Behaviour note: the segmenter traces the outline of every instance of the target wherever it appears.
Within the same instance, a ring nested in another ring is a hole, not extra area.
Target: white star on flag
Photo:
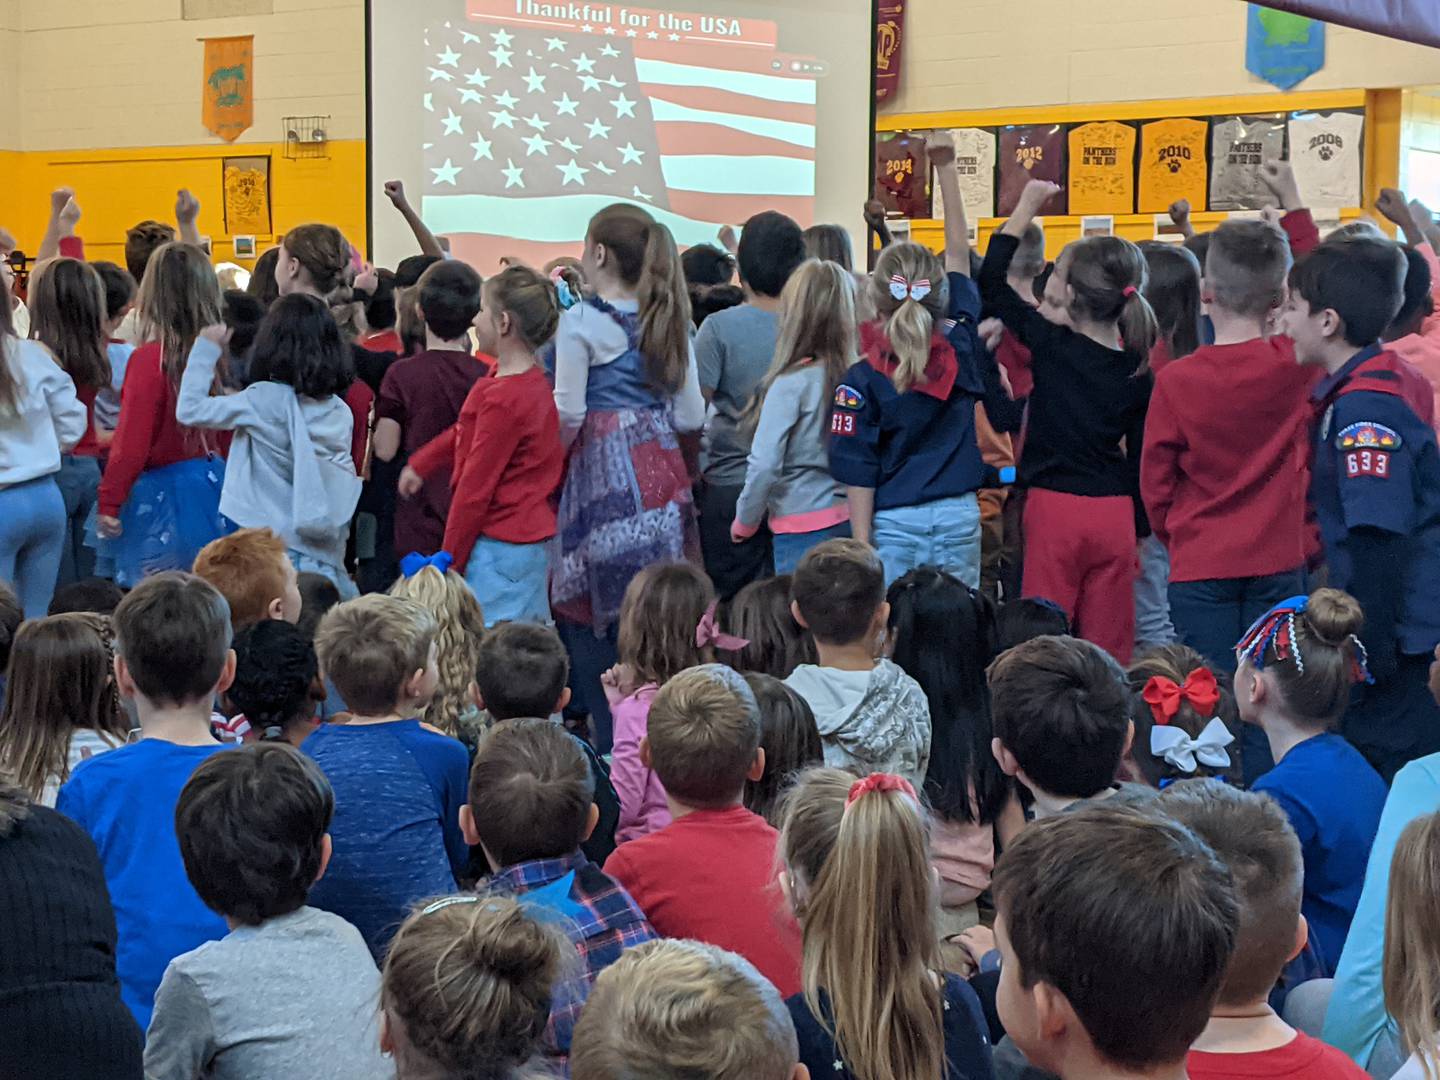
[[[668,35],[668,39],[673,42],[677,42],[681,40],[680,35],[672,32]]]
[[[514,118],[512,114],[504,110],[497,112],[490,112],[493,121],[492,130],[497,129],[502,126],[512,129],[514,129]]]
[[[581,27],[581,31],[586,34],[593,33],[593,25],[587,23]]]
[[[579,80],[584,91],[599,91],[601,83],[599,79],[592,75],[582,75]]]
[[[616,33],[616,29],[612,26],[607,26],[603,32],[608,36],[614,36]]]
[[[462,104],[479,104],[483,103],[484,97],[478,92],[472,89],[465,88],[460,91],[461,99]]]
[[[638,33],[635,29],[630,29],[626,31],[626,36],[630,38],[636,38]]]
[[[477,68],[474,72],[466,76],[466,82],[471,86],[476,86],[485,88],[490,80],[490,76],[485,74]]]
[[[430,67],[428,70],[430,74],[430,82],[439,81],[449,82],[453,81],[453,76],[448,72],[438,68]]]
[[[632,193],[634,197],[645,199],[648,202],[654,202],[653,197],[645,193],[637,186],[635,186]]]
[[[611,127],[604,124],[597,118],[588,123],[589,133],[591,138],[608,138]]]
[[[493,57],[498,66],[509,67],[511,66],[510,62],[513,52],[501,46],[497,45],[495,49],[489,51],[489,55]]]
[[[658,40],[660,36],[657,31],[652,30],[647,33],[646,36],[648,40]]]
[[[584,177],[590,170],[581,166],[573,159],[567,164],[556,165],[563,175],[562,187],[573,182],[584,187]]]
[[[616,109],[616,115],[617,119],[623,116],[635,117],[634,108],[635,102],[627,99],[622,92],[619,97],[611,102],[612,106]]]
[[[605,84],[617,89],[623,89],[627,84],[612,75],[605,80],[604,79]]]
[[[562,99],[553,103],[558,116],[577,116],[576,110],[579,104],[569,98],[567,94],[562,94]]]
[[[462,118],[452,110],[447,110],[447,115],[443,121],[445,130],[445,134],[463,134],[462,123]]]
[[[435,174],[434,183],[455,186],[457,177],[461,171],[461,167],[452,166],[451,159],[447,158],[444,165],[438,168],[432,167],[430,171]]]
[[[543,92],[545,88],[545,76],[537,74],[532,65],[527,75],[523,77],[527,85],[527,92]]]
[[[452,67],[457,67],[461,55],[447,47],[446,51],[437,55],[437,63],[443,66]]]
[[[499,95],[494,95],[493,100],[504,109],[508,109],[512,108],[517,104],[519,99],[510,94],[507,90]]]
[[[538,114],[534,114],[525,120],[525,123],[532,129],[539,132],[543,132],[550,126],[550,122],[543,120]]]
[[[557,51],[564,52],[566,45],[565,40],[555,37],[545,39],[545,43],[547,47],[547,51]]]
[[[478,36],[469,32],[461,32],[462,43],[471,44],[480,43],[482,39]]]
[[[622,160],[622,164],[634,163],[638,164],[643,162],[644,152],[634,147],[632,143],[627,142],[626,146],[621,148]]]
[[[508,47],[513,43],[514,35],[503,29],[491,33],[492,40],[499,46],[504,47]]]
[[[589,54],[583,53],[572,61],[577,72],[593,73],[594,69],[595,61],[587,56]]]
[[[505,174],[506,180],[505,188],[507,189],[514,187],[524,188],[523,169],[515,166],[513,160],[507,158],[507,166],[501,170]]]
[[[601,161],[596,161],[592,163],[595,168],[607,176],[615,175],[615,170]]]
[[[607,42],[604,45],[601,51],[603,56],[612,58],[620,56],[620,52],[614,46]]]
[[[573,154],[580,151],[580,146],[568,137],[558,141],[560,145]]]
[[[537,153],[543,156],[548,156],[548,148],[551,144],[550,140],[546,140],[540,133],[535,135],[523,137],[522,140],[527,146],[527,157]]]
[[[423,105],[426,111],[434,113],[433,94],[429,93],[425,93],[423,100]]]
[[[474,160],[478,161],[482,159],[486,159],[493,160],[492,153],[492,143],[481,136],[477,135],[476,141],[469,145],[475,150],[475,156]]]

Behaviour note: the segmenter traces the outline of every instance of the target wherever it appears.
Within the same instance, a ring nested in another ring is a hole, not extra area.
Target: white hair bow
[[[1172,725],[1156,725],[1151,730],[1150,751],[1184,773],[1195,773],[1198,763],[1214,768],[1226,768],[1232,764],[1227,748],[1236,738],[1218,717],[1211,720],[1198,736],[1192,739],[1181,729]]]
[[[909,282],[903,275],[897,274],[892,276],[890,284],[890,292],[893,298],[898,301],[903,301],[908,298],[920,302],[932,292],[932,285],[929,279],[920,279],[914,282]]]

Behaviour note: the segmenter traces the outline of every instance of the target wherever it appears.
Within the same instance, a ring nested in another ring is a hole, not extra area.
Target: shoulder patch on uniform
[[[1366,449],[1390,451],[1398,449],[1402,444],[1402,439],[1398,432],[1387,426],[1371,421],[1364,421],[1347,425],[1337,434],[1337,448],[1343,450],[1357,450]]]
[[[836,388],[833,405],[837,408],[855,410],[861,409],[865,404],[864,397],[855,389],[847,384],[841,384]]]

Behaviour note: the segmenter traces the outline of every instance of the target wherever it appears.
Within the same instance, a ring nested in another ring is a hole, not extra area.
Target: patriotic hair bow
[[[875,773],[854,782],[849,791],[846,802],[846,811],[862,797],[872,792],[899,792],[913,799],[917,799],[916,791],[911,783],[902,777],[884,773]]]
[[[1150,749],[1153,755],[1161,758],[1184,774],[1193,774],[1200,763],[1212,768],[1227,768],[1232,764],[1227,748],[1236,738],[1218,717],[1212,719],[1197,737],[1192,738],[1177,726],[1155,726],[1151,731]]]
[[[1142,696],[1150,708],[1156,724],[1168,725],[1178,713],[1182,704],[1188,702],[1202,718],[1213,717],[1220,698],[1220,692],[1216,678],[1209,669],[1201,667],[1190,672],[1182,686],[1163,676],[1152,677],[1145,685]]]
[[[1277,659],[1293,659],[1297,671],[1303,675],[1305,670],[1304,660],[1296,627],[1296,619],[1308,609],[1309,597],[1299,596],[1282,602],[1261,617],[1237,644],[1237,654],[1242,659],[1248,660],[1258,670],[1264,670],[1267,651],[1272,651]],[[1375,683],[1368,667],[1368,653],[1362,641],[1352,633],[1349,639],[1355,650],[1351,676],[1354,682]]]
[[[892,276],[889,287],[891,295],[895,300],[904,302],[907,298],[920,302],[932,292],[932,286],[929,279],[920,279],[912,283],[902,275],[897,274]]]
[[[746,647],[750,644],[749,640],[720,631],[717,624],[717,611],[718,601],[712,601],[698,623],[695,634],[695,643],[697,648],[712,646],[729,651],[737,651]]]
[[[412,552],[401,560],[400,567],[402,575],[406,578],[413,577],[427,567],[434,567],[443,575],[449,571],[454,561],[453,556],[443,551],[431,556],[427,557],[417,552]]]

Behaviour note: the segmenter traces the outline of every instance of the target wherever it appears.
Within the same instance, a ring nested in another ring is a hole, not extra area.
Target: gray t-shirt
[[[744,484],[751,439],[740,427],[739,420],[774,357],[779,324],[777,316],[746,303],[707,317],[695,338],[695,351],[701,388],[713,392],[711,416],[707,424],[703,468],[705,478],[711,485],[740,487]]]
[[[146,1080],[253,1080],[395,1080],[394,1063],[380,1053],[378,1019],[380,976],[364,939],[353,926],[333,914],[306,907],[254,927],[241,927],[170,962],[158,991],[144,1055]]]

